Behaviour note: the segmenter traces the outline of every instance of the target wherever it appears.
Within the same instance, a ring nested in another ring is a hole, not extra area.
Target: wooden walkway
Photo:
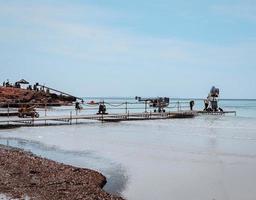
[[[219,111],[215,112],[201,111],[195,111],[199,114],[208,115],[221,115],[230,114],[234,114],[236,117],[236,111],[222,111],[224,112]]]
[[[7,128],[26,126],[39,126],[62,125],[67,125],[88,123],[88,120],[94,120],[104,122],[116,122],[127,121],[150,120],[159,120],[179,118],[192,118],[198,115],[218,115],[233,114],[237,115],[235,111],[216,112],[196,111],[177,111],[175,112],[155,113],[151,112],[143,113],[137,113],[117,114],[99,115],[95,114],[79,115],[72,115],[72,113],[69,115],[50,116],[35,118],[19,118],[11,114],[7,117],[0,119],[0,129]]]
[[[79,124],[84,123],[89,120],[95,120],[103,122],[114,122],[127,121],[150,120],[159,120],[163,119],[182,118],[192,118],[197,114],[193,112],[183,111],[179,112],[154,113],[146,113],[118,114],[98,115],[94,114],[88,115],[71,115],[55,116],[51,116],[35,118],[25,118],[11,117],[3,119],[0,119],[0,126],[12,125],[15,126],[41,126],[54,125],[71,124],[69,125],[75,124]]]

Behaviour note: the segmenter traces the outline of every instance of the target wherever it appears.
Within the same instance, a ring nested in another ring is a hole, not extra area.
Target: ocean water
[[[200,200],[255,200],[256,196],[255,184],[256,180],[256,100],[223,100],[218,103],[225,110],[237,110],[237,115],[216,116],[206,115],[197,117],[193,119],[179,119],[144,121],[132,121],[117,123],[103,123],[91,121],[86,124],[71,126],[21,128],[9,130],[0,130],[0,143],[18,147],[28,150],[45,157],[76,166],[90,168],[100,171],[107,177],[108,183],[104,189],[109,192],[119,194],[128,199],[135,200],[151,199]],[[59,111],[55,107],[52,111],[53,114],[70,112],[71,108]],[[203,105],[202,100],[196,100],[195,109],[202,109]],[[179,100],[182,109],[187,109],[187,100]],[[136,112],[144,110],[143,106],[134,104]],[[109,112],[124,112],[126,108],[109,110]],[[125,100],[121,99],[111,99],[117,104]],[[86,108],[82,112],[87,113],[96,111]],[[172,110],[178,109],[174,103],[171,107]],[[107,98],[106,102],[111,100]]]

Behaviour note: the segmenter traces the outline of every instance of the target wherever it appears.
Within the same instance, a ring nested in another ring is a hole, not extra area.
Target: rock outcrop
[[[9,105],[11,107],[19,107],[18,104],[20,103],[41,104],[41,105],[46,104],[54,106],[57,106],[66,105],[76,101],[75,97],[60,95],[58,95],[54,93],[48,93],[44,91],[38,91],[19,88],[11,87],[0,87],[0,107],[5,107]]]

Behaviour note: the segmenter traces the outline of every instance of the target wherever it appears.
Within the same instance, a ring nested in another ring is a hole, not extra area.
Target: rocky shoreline
[[[101,174],[95,171],[87,169],[74,167],[43,158],[37,156],[29,152],[23,151],[19,149],[7,147],[7,146],[0,145],[0,194],[4,194],[16,199],[22,199],[26,196],[32,199],[49,199],[53,200],[62,199],[68,199],[103,200],[122,200],[123,198],[109,194],[102,189],[106,182],[106,178]]]
[[[24,103],[32,105],[36,105],[40,107],[44,107],[46,103],[49,106],[56,106],[69,105],[76,101],[75,97],[68,96],[58,95],[57,94],[43,91],[31,90],[19,88],[9,87],[1,87],[0,85],[0,107],[20,107],[20,103]]]

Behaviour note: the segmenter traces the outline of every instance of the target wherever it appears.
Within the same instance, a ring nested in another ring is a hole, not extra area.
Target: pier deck
[[[232,114],[236,115],[236,111],[213,112],[201,111],[173,111],[160,113],[150,112],[128,113],[130,112],[124,113],[118,113],[105,115],[99,114],[100,115],[94,114],[84,114],[78,113],[74,114],[73,115],[71,111],[70,114],[56,115],[46,116],[46,110],[45,112],[45,116],[37,118],[30,118],[32,117],[24,118],[18,118],[18,112],[14,110],[10,111],[11,112],[0,113],[0,129],[24,126],[48,126],[52,125],[79,124],[87,123],[91,120],[105,122],[116,122],[127,121],[150,120],[159,120],[179,118],[192,118],[198,115],[219,115]]]
[[[147,113],[115,114],[102,115],[102,114],[98,115],[94,114],[82,115],[72,115],[54,116],[50,116],[35,118],[25,118],[11,117],[3,119],[0,119],[0,126],[12,125],[12,126],[16,125],[21,126],[44,126],[48,125],[75,124],[80,124],[85,122],[85,119],[88,123],[88,120],[95,120],[105,122],[115,122],[126,121],[149,120],[169,119],[176,118],[192,118],[197,114],[194,112],[185,111],[182,111],[178,112],[155,113],[147,112],[149,113]]]
[[[224,112],[218,111],[214,112],[202,111],[195,111],[199,114],[210,115],[219,115],[232,114],[236,115],[236,111],[222,111]]]

